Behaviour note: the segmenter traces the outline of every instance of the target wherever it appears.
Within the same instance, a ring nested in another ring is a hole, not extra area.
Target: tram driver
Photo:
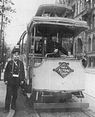
[[[66,55],[68,56],[68,51],[63,47],[62,46],[59,42],[56,41],[56,37],[51,37],[53,38],[49,38],[47,42],[47,49],[46,47],[47,53],[51,53],[53,54],[49,54],[48,57],[60,57],[60,52],[61,52]]]

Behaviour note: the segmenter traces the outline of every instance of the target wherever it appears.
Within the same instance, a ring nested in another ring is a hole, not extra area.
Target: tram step
[[[79,109],[88,108],[89,107],[89,103],[82,103],[72,102],[74,103],[71,102],[69,103],[34,103],[34,109]]]

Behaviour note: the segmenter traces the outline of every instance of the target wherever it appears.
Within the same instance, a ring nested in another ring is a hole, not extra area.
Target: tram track
[[[41,112],[35,111],[33,116],[31,117],[64,117],[62,116],[67,117],[95,117],[95,115],[92,114],[94,113],[89,112],[86,110],[81,110],[83,111],[75,112]]]
[[[69,110],[64,108],[63,110],[63,108],[59,109],[58,108],[54,109],[53,108],[49,109],[51,108],[48,109],[44,108],[40,107],[42,108],[37,109],[39,108],[35,109],[34,107],[33,111],[34,112],[30,114],[33,115],[30,117],[95,117],[95,113],[93,112],[94,111],[89,108],[80,108],[74,109],[76,108],[72,109],[72,107],[70,111]],[[74,95],[71,101],[72,102],[77,102],[75,103],[80,102],[85,102],[82,100],[80,100],[76,98],[75,99]]]
[[[93,111],[89,110],[82,110],[82,112],[86,115],[88,116],[86,117],[95,117],[95,113]]]
[[[45,109],[43,108],[42,110],[38,109],[39,110],[34,110],[34,116],[32,117],[95,117],[95,113],[94,113],[90,110],[87,108],[83,109],[79,108],[74,109],[76,108],[72,108],[66,109],[64,108],[62,109],[63,108],[59,109],[55,108],[57,109]],[[73,99],[74,102],[77,102],[79,100],[75,100]]]

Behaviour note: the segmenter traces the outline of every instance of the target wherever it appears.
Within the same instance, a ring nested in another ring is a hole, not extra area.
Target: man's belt
[[[13,74],[13,77],[19,77],[19,75],[17,74]]]

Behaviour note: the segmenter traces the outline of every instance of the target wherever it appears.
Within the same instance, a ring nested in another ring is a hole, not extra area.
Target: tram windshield
[[[78,35],[78,34],[88,28],[86,22],[71,20],[73,19],[63,18],[51,18],[35,17],[31,24],[30,24],[29,28],[30,42],[29,40],[30,48],[30,53],[32,53],[32,51],[35,55],[43,57],[55,57],[68,56],[70,52],[70,55],[73,55],[73,51],[74,37]]]

